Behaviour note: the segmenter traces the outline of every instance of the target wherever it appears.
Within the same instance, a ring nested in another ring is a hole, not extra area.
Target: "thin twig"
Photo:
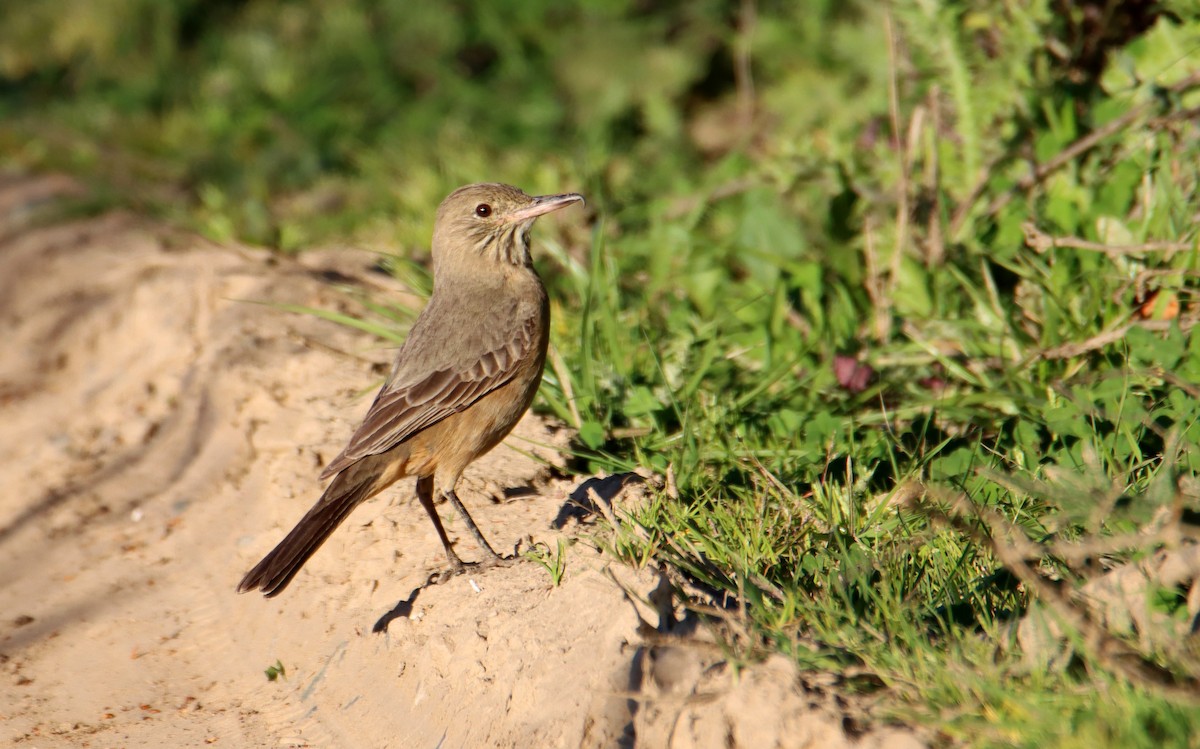
[[[1158,128],[1175,121],[1182,121],[1193,122],[1200,117],[1200,107],[1192,107],[1150,119],[1146,124],[1148,128]]]
[[[549,357],[556,376],[563,391],[564,396],[573,421],[573,427],[578,430],[582,427],[582,419],[577,407],[576,400],[569,372],[561,353],[552,344],[549,348]]]
[[[993,216],[1011,201],[1015,195],[1026,192],[1051,174],[1111,136],[1125,129],[1147,114],[1158,101],[1148,101],[1132,108],[1124,114],[1073,142],[1045,163],[1033,166],[1032,170],[1018,181],[1014,187],[995,197],[982,212],[986,216]],[[956,210],[950,225],[950,236],[956,239],[977,199],[981,196],[1000,161],[989,168]],[[1168,87],[1170,93],[1184,93],[1200,84],[1200,72],[1197,72]]]
[[[1160,375],[1165,382],[1184,391],[1193,398],[1200,399],[1200,387],[1192,383],[1185,380],[1172,372],[1163,370]]]
[[[1132,647],[1111,634],[1093,619],[1088,610],[1071,598],[1071,588],[1048,580],[1032,568],[1026,560],[1041,558],[1046,552],[994,511],[971,503],[963,494],[950,499],[950,511],[924,504],[925,511],[931,518],[949,526],[980,543],[990,546],[998,561],[1015,576],[1062,620],[1082,636],[1083,642],[1098,662],[1132,682],[1161,691],[1194,704],[1200,699],[1195,678],[1179,679],[1172,672],[1149,661]],[[986,534],[964,520],[965,515],[972,515],[986,526]]]
[[[1152,533],[1139,532],[1101,538],[1069,542],[1055,542],[1045,546],[1044,554],[1049,555],[1070,566],[1096,558],[1118,554],[1132,549],[1145,550],[1158,548],[1170,542],[1178,534],[1159,527]]]
[[[1065,344],[1047,349],[1039,354],[1042,359],[1068,359],[1095,350],[1102,348],[1123,338],[1131,328],[1138,327],[1153,331],[1161,331],[1169,329],[1173,324],[1178,324],[1181,330],[1185,332],[1195,326],[1198,321],[1190,318],[1173,320],[1148,320],[1125,323],[1114,328],[1098,334],[1081,342]]]
[[[1135,245],[1118,245],[1095,242],[1072,236],[1064,237],[1055,237],[1047,234],[1039,229],[1031,222],[1027,222],[1022,225],[1025,236],[1026,244],[1037,252],[1042,253],[1054,248],[1065,248],[1104,253],[1112,257],[1153,252],[1175,252],[1196,250],[1197,240],[1185,242],[1151,241]]]
[[[800,332],[803,336],[807,337],[812,331],[811,326],[805,317],[789,303],[785,316],[786,322],[794,329]]]
[[[887,284],[882,277],[871,216],[867,216],[864,226],[864,251],[866,270],[865,287],[872,306],[872,335],[879,342],[885,341],[889,339],[892,318],[890,296],[887,292]],[[898,247],[893,250],[898,255],[902,250]]]
[[[1142,117],[1151,106],[1147,103],[1130,110],[1123,115],[1073,142],[1045,163],[1036,166],[1027,174],[1019,179],[1013,189],[1007,190],[996,196],[983,211],[985,216],[994,216],[1010,202],[1016,194],[1025,192],[1040,183],[1053,173],[1111,136],[1123,130]],[[951,232],[955,233],[959,227],[952,225]]]
[[[664,490],[669,499],[676,502],[680,496],[676,481],[673,463],[668,463],[665,473],[665,479]]]
[[[1123,338],[1129,330],[1133,327],[1133,323],[1126,323],[1115,328],[1102,332],[1083,341],[1064,344],[1043,351],[1040,356],[1044,359],[1068,359],[1095,350],[1102,348]]]

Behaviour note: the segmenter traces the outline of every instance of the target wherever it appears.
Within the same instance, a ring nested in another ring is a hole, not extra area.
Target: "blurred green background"
[[[738,658],[780,649],[810,668],[873,673],[883,715],[930,723],[946,741],[1008,746],[1195,746],[1196,705],[1162,684],[1192,689],[1200,672],[1195,646],[1152,648],[1126,631],[1107,634],[1161,680],[1128,670],[1080,635],[1069,667],[1030,667],[1011,643],[1011,622],[1039,603],[1033,573],[1004,560],[996,537],[1019,532],[1035,553],[1037,578],[1076,591],[1109,568],[1172,548],[1162,517],[1184,538],[1200,503],[1200,411],[1196,228],[1200,151],[1200,8],[1187,0],[902,0],[871,2],[461,0],[447,3],[248,0],[34,0],[6,6],[0,26],[0,157],[9,169],[70,171],[93,186],[82,212],[125,205],[208,234],[289,251],[350,242],[391,254],[387,265],[421,288],[433,207],[458,184],[506,181],[533,193],[580,191],[589,197],[588,219],[542,222],[535,255],[552,291],[560,365],[549,369],[538,405],[578,429],[578,470],[668,469],[676,483],[607,543],[629,562],[660,560],[745,604],[747,630],[726,633]],[[1061,555],[1062,546],[1142,531],[1146,533],[1082,567]],[[1166,620],[1186,619],[1190,588],[1172,587],[1155,595]],[[380,304],[381,327],[410,319]]]

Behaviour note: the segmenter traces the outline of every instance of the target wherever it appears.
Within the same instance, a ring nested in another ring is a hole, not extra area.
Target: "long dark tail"
[[[373,495],[380,489],[374,476],[363,476],[361,472],[351,470],[341,473],[326,490],[322,496],[281,542],[244,576],[237,589],[239,593],[259,589],[269,598],[283,591],[303,565],[319,548],[355,507]],[[354,478],[361,479],[356,484]]]

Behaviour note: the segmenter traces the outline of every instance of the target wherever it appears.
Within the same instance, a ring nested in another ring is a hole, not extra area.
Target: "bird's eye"
[[[484,218],[490,216],[492,212],[492,208],[489,204],[481,203],[475,207],[475,215]]]

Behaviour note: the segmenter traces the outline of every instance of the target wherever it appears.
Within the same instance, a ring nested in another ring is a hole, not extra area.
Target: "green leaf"
[[[581,426],[578,433],[580,438],[586,446],[593,450],[598,449],[605,443],[605,430],[599,423],[592,421],[585,421]]]
[[[901,261],[896,281],[896,288],[894,299],[898,311],[906,315],[923,318],[931,315],[933,311],[933,301],[930,293],[928,273],[924,266],[914,258],[907,256]]]

